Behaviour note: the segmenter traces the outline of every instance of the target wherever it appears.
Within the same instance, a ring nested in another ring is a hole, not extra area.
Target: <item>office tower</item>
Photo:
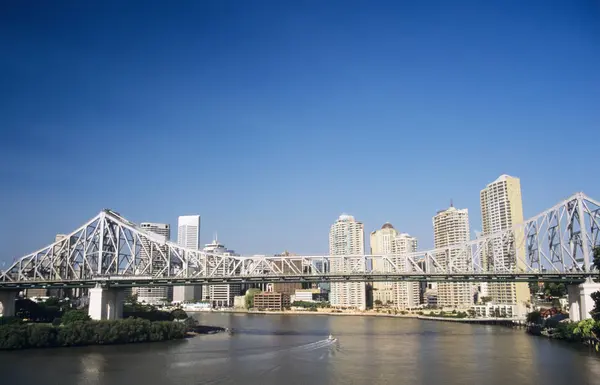
[[[179,216],[178,221],[178,236],[177,241],[178,245],[188,248],[198,250],[200,242],[200,215],[190,215],[188,216]]]
[[[168,250],[167,246],[156,246],[156,244],[145,238],[142,238],[141,245],[140,254],[143,259],[149,259],[151,264],[150,274],[155,275],[160,275],[162,270],[166,267],[167,263],[164,258],[167,257]],[[158,287],[139,287],[133,288],[132,293],[137,295],[138,302],[152,304],[152,305],[161,304],[170,300],[172,296],[172,288],[167,286],[160,286]],[[154,235],[158,235],[158,240],[162,243],[170,240],[170,224],[144,222],[140,224],[141,229]]]
[[[189,249],[198,250],[200,242],[200,215],[189,215],[187,216],[180,216],[178,219],[178,234],[177,243],[178,245]],[[191,285],[189,286],[177,286],[173,287],[173,302],[190,302],[201,298],[201,285]]]
[[[506,175],[502,175],[497,179],[486,186],[480,193],[483,236],[509,229],[514,225],[523,222],[523,212],[520,182],[519,178]],[[525,255],[525,248],[524,235],[520,231],[514,235],[513,244],[504,244],[499,240],[488,243],[483,266],[491,270],[500,271],[504,270],[511,271],[518,267],[523,268],[523,261],[516,258],[517,254],[524,259]],[[488,288],[488,293],[496,303],[503,304],[518,305],[521,310],[529,299],[529,292],[527,283],[489,283]]]
[[[355,220],[353,216],[343,214],[331,227],[329,236],[330,266],[331,273],[338,273],[353,271],[365,271],[367,266],[360,266],[360,262],[352,261],[342,258],[337,258],[334,256],[364,255],[364,228],[362,223]],[[362,310],[366,310],[366,284],[363,282],[351,282],[347,283],[331,282],[330,302],[333,307],[344,308],[352,308]]]
[[[380,255],[384,255],[391,259],[393,251],[393,244],[395,239],[399,234],[390,222],[386,222],[381,228],[370,233],[370,254],[375,256]],[[393,290],[393,282],[373,282],[373,301],[377,304],[379,300],[383,304],[394,304],[396,300]],[[374,258],[373,261],[372,271],[375,273],[388,273],[392,271],[392,267],[389,263],[385,263],[382,259]]]
[[[457,209],[452,206],[449,209],[439,211],[433,218],[434,236],[435,249],[443,248],[463,243],[468,242],[470,229],[469,228],[468,209]],[[437,299],[439,307],[462,308],[468,307],[473,304],[472,293],[472,285],[469,283],[455,282],[457,283],[444,283],[440,282],[438,285],[438,295]],[[453,262],[453,266],[459,269],[468,267],[470,256],[461,254],[459,250],[453,250],[451,251],[436,253],[436,260],[446,269],[451,258]]]
[[[204,285],[203,290],[203,300],[210,302],[213,307],[234,307],[234,297],[240,295],[242,286],[236,283],[237,284],[220,284]],[[215,238],[211,243],[205,245],[203,249],[204,252],[216,255],[231,256],[238,256],[233,250],[229,250]],[[225,276],[228,265],[226,264],[221,264],[216,273]]]

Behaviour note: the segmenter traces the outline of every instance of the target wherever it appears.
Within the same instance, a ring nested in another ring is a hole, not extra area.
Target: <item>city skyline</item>
[[[125,6],[108,2],[81,5],[67,2],[36,7],[24,2],[11,2],[0,13],[1,80],[7,91],[0,96],[3,136],[0,142],[0,174],[7,186],[0,191],[1,262],[9,262],[48,243],[56,233],[68,232],[105,208],[114,209],[136,223],[148,220],[175,225],[178,214],[200,213],[203,217],[202,239],[209,239],[215,230],[242,254],[272,254],[288,248],[302,254],[323,253],[328,249],[323,237],[333,219],[343,212],[356,214],[371,232],[387,221],[418,238],[423,249],[433,246],[430,215],[451,201],[476,213],[479,189],[504,172],[522,179],[524,216],[528,218],[580,190],[592,197],[600,197],[600,181],[592,177],[595,134],[600,115],[597,107],[600,59],[595,7],[575,3],[544,7],[520,4],[468,4],[357,5],[353,7],[333,3],[297,4],[218,4],[204,2],[148,7]],[[566,158],[558,163],[546,150],[554,149]],[[481,229],[479,215],[472,215],[472,229]],[[577,145],[566,147],[567,138]]]
[[[206,238],[201,235],[203,234],[202,229],[206,227],[200,225],[200,220],[202,217],[202,222],[205,223],[205,218],[199,214],[195,215],[178,215],[175,223],[179,222],[180,218],[197,218],[199,231],[198,232],[198,239],[194,241],[198,243],[198,249],[202,243],[202,239],[211,239],[214,235],[220,233],[215,230],[204,230],[204,233],[208,235]],[[475,228],[470,224],[473,222],[473,218],[481,220],[482,214],[480,210],[479,213],[480,215],[469,218],[470,228],[469,234],[471,239],[476,239],[477,234],[483,234],[483,226],[480,226],[480,228]],[[291,249],[291,247],[285,247],[280,250],[276,250],[272,252],[268,253],[268,252],[240,253],[240,255],[275,255],[279,253],[283,250]],[[422,245],[419,240],[419,250],[433,249],[435,248],[434,241],[434,230],[432,227],[430,233],[431,242],[429,246]],[[320,252],[312,253],[308,253],[298,252],[301,254],[312,254],[323,255],[327,254],[326,250],[326,240],[322,241],[325,245]],[[372,249],[371,241],[370,237],[365,237],[364,244],[366,249]],[[51,242],[47,241],[46,242],[36,246],[31,250],[26,250],[21,254],[25,255],[33,250]],[[2,255],[0,255],[0,264],[10,262],[9,258],[2,259]],[[451,198],[449,199],[450,205],[454,206],[455,200]],[[375,225],[373,231],[369,231],[369,234],[378,229],[378,226],[382,226],[380,225]],[[510,176],[506,174],[502,174],[494,179],[502,178],[504,176]],[[487,187],[497,181],[493,181],[486,184]],[[341,215],[346,215],[353,216],[346,212],[342,212]],[[382,223],[385,225],[394,221],[386,221]],[[523,220],[527,221],[530,217],[525,216]],[[170,222],[165,222],[166,226],[170,226]],[[481,191],[476,195],[478,195],[480,200],[481,199],[480,195]],[[78,225],[79,225],[85,221],[83,219]],[[446,209],[435,210],[438,212]],[[140,222],[139,225],[146,223],[146,222]],[[151,223],[158,224],[158,222],[147,222]],[[478,199],[478,205],[482,204]],[[367,227],[365,225],[365,231],[368,231]],[[483,224],[480,220],[479,224],[482,225]],[[431,218],[434,214],[433,214],[428,217]],[[523,211],[525,208],[523,204]],[[129,219],[125,213],[124,215]],[[179,231],[179,225],[178,227],[178,233]],[[466,209],[469,210],[468,206]],[[210,224],[210,218],[209,221]]]

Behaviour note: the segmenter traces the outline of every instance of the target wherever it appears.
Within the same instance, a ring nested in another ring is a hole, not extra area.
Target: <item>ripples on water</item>
[[[197,318],[204,324],[234,328],[236,333],[199,336],[188,340],[164,343],[6,352],[0,353],[0,369],[7,384],[113,385],[224,384],[264,385],[277,384],[354,384],[359,385],[406,384],[484,384],[488,385],[569,384],[600,384],[600,360],[586,350],[575,346],[526,335],[523,331],[493,326],[471,325],[404,319],[369,317],[349,317],[217,314],[197,314]],[[326,339],[332,333],[337,341]]]

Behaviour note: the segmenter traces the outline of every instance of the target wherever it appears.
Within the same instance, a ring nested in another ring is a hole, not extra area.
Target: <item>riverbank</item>
[[[23,323],[0,325],[0,350],[10,350],[34,348],[64,347],[98,345],[125,344],[147,342],[154,342],[181,339],[187,337],[187,327],[184,322],[170,321],[157,321],[153,322],[143,319],[130,318],[121,320],[105,321],[79,321],[63,325],[57,325],[34,323]]]
[[[400,314],[392,314],[372,312],[355,312],[307,311],[258,311],[236,310],[226,310],[224,311],[213,311],[210,313],[217,313],[226,314],[230,313],[237,314],[249,314],[272,315],[298,315],[321,316],[358,316],[375,317],[398,318],[405,318],[427,320],[431,321],[452,322],[466,323],[485,324],[524,326],[524,320],[501,318],[470,318],[448,317],[438,317],[418,314],[414,313]],[[201,314],[206,312],[198,311],[200,312],[188,312],[195,314]]]

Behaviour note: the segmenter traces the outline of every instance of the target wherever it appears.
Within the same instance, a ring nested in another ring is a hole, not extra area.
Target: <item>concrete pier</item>
[[[596,283],[590,280],[590,281],[577,285],[569,285],[567,288],[568,292],[569,310],[569,316],[571,321],[578,322],[582,320],[591,318],[590,311],[592,311],[594,307],[594,302],[591,297],[591,294],[600,290],[600,283]]]
[[[96,287],[89,290],[89,311],[88,313],[91,319],[96,320],[110,320],[121,319],[123,315],[123,306],[125,294],[125,290],[121,288],[117,289],[113,288],[100,287]]]
[[[0,316],[5,317],[10,317],[15,316],[15,301],[19,291],[9,290],[2,290],[0,293],[0,307],[2,308],[0,312]]]

